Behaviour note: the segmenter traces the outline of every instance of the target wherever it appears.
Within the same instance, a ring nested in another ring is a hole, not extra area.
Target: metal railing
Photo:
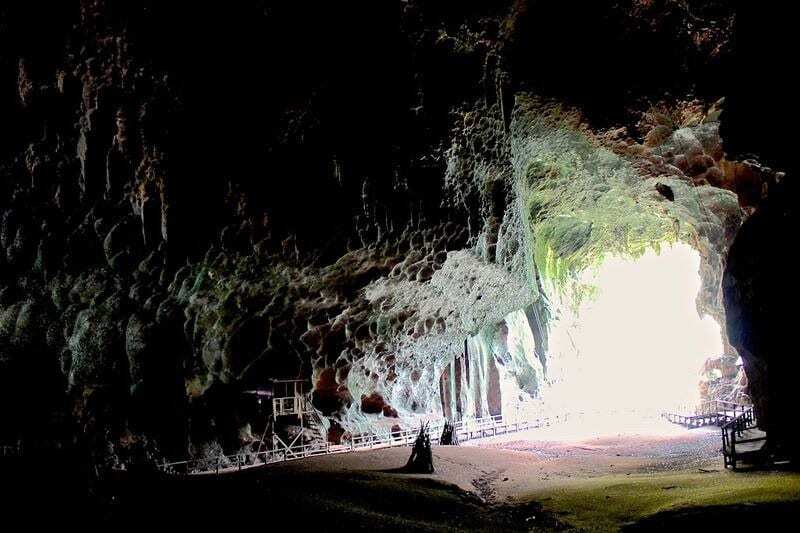
[[[676,412],[664,412],[661,416],[669,421],[692,428],[714,425],[720,426],[738,417],[753,406],[721,400],[707,400],[694,407],[683,406],[676,409]]]
[[[226,473],[268,464],[296,460],[316,456],[351,452],[361,450],[387,448],[413,445],[419,433],[418,428],[399,431],[376,433],[365,433],[354,435],[340,444],[333,444],[329,442],[317,442],[309,444],[297,444],[251,454],[236,454],[207,459],[196,459],[164,463],[159,466],[162,471],[173,474],[189,475]],[[566,422],[570,417],[569,413],[522,420],[506,421],[502,415],[462,420],[454,423],[454,432],[460,442],[549,426],[553,424]],[[444,425],[444,420],[430,423],[427,432],[433,444],[438,446]]]
[[[23,446],[21,441],[13,444],[0,444],[0,457],[21,457],[23,453]]]
[[[736,469],[737,461],[747,452],[737,451],[736,446],[748,443],[765,442],[767,438],[765,433],[761,435],[754,437],[745,438],[749,430],[754,430],[758,428],[758,421],[756,415],[755,410],[751,407],[722,426],[721,428],[723,444],[723,450],[724,466]],[[754,451],[760,451],[760,447],[758,449]]]
[[[273,398],[273,411],[276,416],[291,415],[300,415],[304,413],[305,402],[303,398],[298,396],[299,397],[289,397]]]

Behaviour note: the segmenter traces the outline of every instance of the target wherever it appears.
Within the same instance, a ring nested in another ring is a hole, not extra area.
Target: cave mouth
[[[588,431],[628,430],[649,424],[664,412],[693,409],[702,401],[701,388],[707,361],[722,356],[724,348],[721,327],[713,317],[699,313],[698,299],[702,286],[700,254],[692,246],[679,242],[652,247],[635,256],[608,255],[576,276],[567,290],[553,291],[548,299],[547,342],[534,333],[541,318],[530,310],[520,310],[508,315],[502,324],[468,339],[462,363],[456,360],[453,371],[445,372],[443,390],[449,388],[454,393],[442,395],[445,414],[466,417],[484,414],[502,414],[507,418],[518,419],[560,415],[580,415],[582,428]]]
[[[666,411],[680,411],[693,408],[701,401],[700,386],[705,361],[723,355],[722,331],[715,319],[698,311],[697,299],[702,287],[700,254],[688,244],[676,243],[648,249],[638,257],[607,256],[597,267],[581,272],[578,284],[589,295],[562,303],[551,328],[547,363],[548,385],[543,391],[543,402],[553,409],[565,412],[589,412],[612,421],[626,415],[650,417]]]

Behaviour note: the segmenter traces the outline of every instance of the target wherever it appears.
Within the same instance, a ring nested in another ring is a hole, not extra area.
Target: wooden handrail
[[[166,472],[199,473],[217,472],[231,468],[239,469],[277,462],[295,460],[317,455],[345,453],[363,449],[370,449],[388,447],[409,446],[413,444],[418,434],[418,430],[410,429],[405,431],[356,434],[340,445],[332,445],[328,442],[323,443],[299,444],[290,443],[278,449],[266,450],[244,456],[239,454],[219,458],[219,468],[208,468],[214,459],[185,460],[160,464],[160,468]],[[467,418],[453,423],[453,431],[461,442],[477,438],[522,431],[549,426],[567,421],[574,416],[581,416],[587,413],[565,413],[530,419],[509,421],[502,415],[477,418]],[[433,444],[438,444],[445,421],[429,424],[428,433]]]
[[[758,424],[756,413],[753,407],[749,407],[740,414],[727,423],[721,426],[724,462],[725,467],[731,466],[735,471],[737,462],[737,456],[736,445],[745,443],[767,441],[767,436],[743,439],[745,431],[757,428]]]
[[[411,429],[398,432],[370,433],[355,435],[345,444],[332,446],[327,442],[323,445],[318,443],[290,445],[274,450],[267,450],[248,456],[237,454],[209,459],[188,460],[164,463],[159,466],[165,472],[181,472],[186,474],[211,472],[217,474],[221,471],[231,468],[242,469],[243,463],[247,463],[247,457],[253,457],[252,462],[243,466],[248,467],[272,463],[301,459],[309,456],[349,452],[361,449],[370,449],[382,447],[411,446],[418,435],[418,430]],[[501,415],[479,418],[459,420],[452,425],[460,441],[548,426],[555,422],[562,422],[570,418],[568,414],[509,422]],[[433,444],[438,444],[444,422],[429,425],[428,432]],[[209,469],[208,464],[214,465]]]

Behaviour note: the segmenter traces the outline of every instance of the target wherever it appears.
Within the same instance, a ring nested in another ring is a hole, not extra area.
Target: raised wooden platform
[[[250,455],[238,454],[203,460],[191,460],[166,463],[159,466],[161,470],[169,474],[190,475],[217,474],[257,467],[272,463],[295,460],[320,455],[327,455],[353,452],[359,450],[386,448],[402,446],[412,446],[419,432],[418,428],[401,431],[384,433],[365,433],[351,436],[349,440],[341,444],[333,444],[327,441],[307,444],[293,442],[274,449],[266,450]],[[568,413],[525,420],[507,420],[501,415],[457,421],[453,425],[455,434],[459,442],[545,427],[565,422],[572,417]],[[443,421],[429,424],[428,429],[432,444],[438,445],[443,427]]]
[[[721,427],[722,432],[724,464],[726,468],[736,469],[739,463],[744,463],[754,465],[769,461],[769,451],[767,447],[767,436],[766,432],[758,428],[758,421],[754,410],[750,408]]]
[[[690,428],[694,428],[714,425],[721,427],[723,447],[724,466],[735,470],[739,463],[756,464],[761,463],[769,459],[766,433],[758,428],[758,421],[754,410],[752,406],[717,400],[712,400],[703,403],[693,410],[686,409],[675,412],[664,412],[661,416],[669,421]]]
[[[690,428],[694,428],[708,426],[720,426],[730,421],[735,417],[732,411],[721,411],[716,413],[702,414],[698,415],[689,413],[664,413],[663,417],[669,421]]]
[[[714,425],[720,427],[729,422],[748,410],[751,406],[719,400],[710,400],[702,403],[698,406],[694,408],[685,408],[674,411],[669,411],[662,413],[662,417],[673,423],[679,424],[689,428],[694,428]]]

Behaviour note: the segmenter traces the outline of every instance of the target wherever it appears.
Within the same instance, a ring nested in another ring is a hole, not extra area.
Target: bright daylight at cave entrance
[[[657,423],[663,413],[693,411],[706,400],[701,385],[707,378],[707,362],[718,360],[724,352],[720,327],[714,318],[698,310],[697,299],[701,291],[700,257],[697,251],[682,242],[648,249],[638,257],[610,256],[578,275],[577,284],[583,289],[575,300],[563,295],[557,312],[552,318],[548,346],[541,361],[537,355],[536,342],[524,312],[518,311],[506,317],[508,350],[516,353],[516,365],[525,367],[542,381],[535,394],[527,394],[518,379],[519,370],[507,368],[499,360],[496,385],[501,399],[494,413],[486,400],[475,407],[476,413],[502,414],[506,419],[521,420],[549,415],[577,416],[585,434],[647,429],[652,432],[671,431],[671,426]],[[478,338],[465,345],[480,353],[482,347]],[[479,394],[492,396],[491,380]],[[445,404],[445,410],[450,416],[453,407]],[[494,364],[491,359],[476,364]],[[575,427],[568,427],[566,433],[574,432]],[[446,393],[445,402],[452,398]]]
[[[582,273],[580,283],[594,289],[573,309],[563,309],[563,316],[557,318],[551,336],[548,358],[549,388],[543,395],[545,402],[564,410],[603,412],[612,420],[615,413],[623,414],[633,412],[648,416],[699,404],[701,375],[705,361],[723,354],[720,328],[712,317],[699,315],[696,300],[701,287],[699,254],[687,244],[664,246],[659,252],[649,249],[639,258],[608,257],[596,268]]]

